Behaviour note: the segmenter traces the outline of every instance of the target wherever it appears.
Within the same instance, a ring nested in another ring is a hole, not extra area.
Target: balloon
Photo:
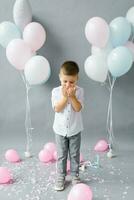
[[[105,47],[101,48],[94,46],[91,47],[91,51],[92,55],[101,55],[105,57],[107,57],[109,53],[110,53],[113,48],[112,43],[110,42],[108,42]]]
[[[5,184],[10,182],[12,178],[11,175],[10,171],[5,167],[0,167],[0,184]]]
[[[15,162],[19,162],[20,160],[20,158],[16,150],[12,149],[10,149],[6,151],[5,156],[5,157],[7,161],[15,163]]]
[[[92,200],[93,196],[92,191],[88,185],[81,183],[74,185],[69,193],[68,198],[68,200]]]
[[[126,15],[127,20],[131,23],[132,23],[133,27],[134,25],[134,7],[131,7],[128,11]]]
[[[17,38],[21,38],[21,33],[17,26],[11,22],[7,21],[3,22],[0,24],[0,44],[5,48],[7,47],[8,43],[12,40]]]
[[[16,1],[13,8],[13,17],[16,25],[23,31],[24,27],[32,21],[32,10],[30,4],[28,0],[16,0]]]
[[[51,154],[47,149],[44,149],[40,151],[38,156],[40,161],[43,162],[47,163],[48,162],[52,161],[53,158]]]
[[[108,150],[109,148],[109,146],[106,140],[99,140],[95,146],[94,149],[96,152],[104,152]]]
[[[129,41],[125,44],[125,48],[126,47],[130,50],[132,54],[133,60],[134,62],[134,43]]]
[[[53,154],[53,158],[56,162],[58,160],[57,151],[55,150]]]
[[[41,56],[34,56],[26,63],[24,72],[25,74],[26,79],[29,83],[31,85],[35,85],[44,83],[49,79],[51,72],[50,66],[48,61],[45,57]]]
[[[93,56],[89,56],[86,60],[84,65],[86,74],[87,74],[87,76],[93,80],[100,82],[104,82],[106,80],[108,71],[107,65],[105,57],[97,55],[91,55]]]
[[[110,25],[111,35],[112,42],[115,47],[117,46],[124,45],[127,41],[129,38],[131,34],[131,26],[127,19],[123,17],[119,17],[115,18],[115,19],[111,21]]]
[[[67,163],[66,170],[68,174],[70,171],[70,160],[67,160]]]
[[[110,73],[111,71],[112,76],[117,77],[118,77],[128,72],[132,65],[133,60],[131,52],[126,47],[122,46],[121,46],[119,47],[118,47],[111,51],[111,52],[108,57],[108,66]]]
[[[56,146],[55,143],[49,142],[50,143],[46,143],[44,146],[44,149],[47,149],[51,154],[52,156],[54,154],[56,150]]]
[[[23,38],[26,43],[30,46],[33,51],[35,51],[41,48],[46,40],[46,32],[42,25],[36,22],[33,22],[29,24],[25,27],[23,34]]]
[[[105,20],[99,17],[94,17],[90,19],[89,19],[86,25],[85,30],[85,34],[88,41],[93,45],[101,48],[105,46],[108,41],[109,37],[109,29],[108,25]]]
[[[31,58],[33,53],[32,52],[29,46],[21,39],[15,39],[11,41],[8,45],[6,49],[6,55],[8,60],[15,68],[19,70],[23,70],[25,66],[25,63]]]

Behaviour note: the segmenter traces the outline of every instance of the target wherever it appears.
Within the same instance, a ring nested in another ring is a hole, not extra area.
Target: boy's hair
[[[68,61],[64,62],[61,66],[60,71],[62,70],[63,74],[66,75],[77,75],[79,72],[79,68],[77,64],[78,63],[76,63],[73,61]]]

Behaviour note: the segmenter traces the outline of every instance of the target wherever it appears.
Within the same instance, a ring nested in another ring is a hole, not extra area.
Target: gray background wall
[[[125,16],[128,9],[134,5],[134,0],[100,0],[67,0],[30,0],[33,14],[33,21],[36,21],[42,24],[45,28],[47,32],[47,40],[45,44],[38,52],[41,55],[46,57],[49,61],[51,65],[52,74],[47,83],[41,86],[37,86],[32,88],[29,95],[31,107],[31,111],[32,123],[34,128],[33,135],[33,144],[35,149],[41,146],[46,142],[54,140],[54,136],[52,126],[54,115],[51,106],[51,91],[53,87],[58,86],[59,82],[58,78],[59,66],[66,60],[75,60],[80,65],[80,76],[79,85],[83,87],[85,91],[85,108],[83,112],[84,125],[83,142],[89,144],[92,140],[93,144],[97,139],[107,137],[105,126],[106,126],[107,109],[109,94],[106,88],[98,83],[91,80],[85,75],[84,68],[84,62],[90,53],[90,45],[86,39],[84,33],[85,25],[88,19],[95,16],[99,16],[105,19],[109,23],[114,18],[120,16]],[[5,53],[5,49],[0,46],[0,145],[1,149],[5,149],[17,146],[20,148],[24,148],[26,141],[24,124],[25,116],[25,97],[26,97],[24,84],[18,71],[8,63]],[[133,135],[134,127],[134,68],[133,67],[127,74],[119,78],[116,82],[113,97],[113,110],[114,132],[118,145],[122,142],[124,143],[126,148],[132,144],[134,137]],[[5,20],[13,21],[12,12],[15,0],[0,0],[0,22],[7,21]]]

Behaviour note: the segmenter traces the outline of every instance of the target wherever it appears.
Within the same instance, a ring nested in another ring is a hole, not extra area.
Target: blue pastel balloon
[[[113,77],[119,77],[128,72],[132,65],[133,61],[132,55],[130,51],[125,47],[124,46],[120,46],[118,47],[111,51],[111,52],[108,56],[108,68],[111,73]]]
[[[7,21],[3,22],[0,24],[0,44],[5,48],[6,48],[10,41],[14,39],[21,38],[21,33],[19,29],[14,23]]]
[[[122,17],[119,17],[115,18],[115,19],[111,21],[110,26],[110,30],[112,42],[114,47],[120,46],[125,44],[129,38],[131,34],[131,25],[126,18]]]

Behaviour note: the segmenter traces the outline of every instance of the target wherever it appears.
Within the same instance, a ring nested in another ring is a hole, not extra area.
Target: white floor
[[[134,166],[134,152],[131,147],[129,150],[129,144],[127,149],[122,147],[125,145],[123,143],[120,151],[116,151],[117,156],[111,159],[107,158],[106,153],[99,155],[99,166],[94,165],[96,161],[96,154],[86,146],[81,150],[85,160],[89,162],[93,166],[88,166],[84,171],[80,171],[80,175],[83,183],[89,185],[93,193],[93,200],[123,200],[121,199],[130,200],[134,200],[134,172],[133,174]],[[0,185],[0,199],[3,200],[52,200],[67,200],[68,195],[72,187],[69,175],[68,176],[65,190],[61,192],[57,192],[53,190],[55,179],[55,163],[51,163],[47,164],[41,163],[38,159],[38,154],[39,153],[35,152],[33,158],[26,159],[23,157],[21,162],[16,164],[11,164],[4,160],[3,154],[1,154],[2,162],[1,166],[5,166],[9,168],[12,172],[13,176],[13,180],[10,184],[6,185]]]

